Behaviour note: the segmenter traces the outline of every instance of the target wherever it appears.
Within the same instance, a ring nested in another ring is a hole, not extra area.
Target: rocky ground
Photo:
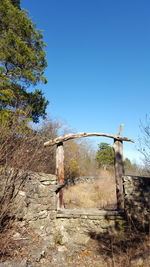
[[[125,234],[121,234],[116,236],[112,236],[103,234],[91,234],[91,238],[87,244],[83,246],[76,244],[69,245],[65,244],[60,244],[60,240],[56,240],[56,244],[52,246],[48,241],[44,241],[30,230],[23,227],[24,228],[8,231],[0,236],[1,240],[0,245],[1,252],[0,257],[0,267],[6,267],[4,266],[13,267],[56,267],[54,266],[63,267],[111,267],[149,267],[150,265],[150,243],[149,236],[145,234],[129,232]]]

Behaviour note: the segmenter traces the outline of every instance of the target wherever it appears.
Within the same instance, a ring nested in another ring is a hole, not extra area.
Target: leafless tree
[[[146,115],[145,121],[140,121],[140,131],[141,133],[139,139],[139,149],[138,147],[139,152],[143,155],[143,160],[144,166],[146,170],[146,171],[150,172],[150,116]]]

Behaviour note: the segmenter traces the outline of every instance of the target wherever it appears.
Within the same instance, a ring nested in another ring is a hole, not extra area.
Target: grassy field
[[[88,208],[109,209],[116,209],[116,191],[115,180],[114,175],[106,171],[100,171],[96,180],[92,183],[80,183],[69,187],[64,190],[64,195],[66,208]]]

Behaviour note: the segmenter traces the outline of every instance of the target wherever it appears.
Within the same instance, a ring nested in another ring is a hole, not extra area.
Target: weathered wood
[[[63,143],[61,142],[57,145],[56,154],[56,174],[58,178],[58,183],[63,185],[64,183],[64,154]],[[64,208],[64,200],[63,193],[63,189],[62,187],[59,191],[58,196],[58,203],[57,207],[60,208]]]
[[[123,126],[124,125],[121,125],[117,136],[105,133],[73,133],[63,136],[58,137],[54,139],[44,143],[44,146],[50,146],[57,145],[56,156],[56,174],[58,178],[59,187],[55,190],[60,193],[58,193],[59,198],[58,203],[58,208],[62,208],[64,207],[63,188],[65,186],[64,179],[64,157],[63,142],[66,141],[73,139],[78,138],[93,136],[102,136],[114,139],[114,145],[113,145],[115,156],[115,167],[116,187],[118,205],[118,209],[120,210],[124,209],[124,199],[123,192],[122,177],[124,174],[123,150],[123,141],[126,141],[133,142],[135,141],[126,137],[122,137],[120,136]]]
[[[118,140],[114,139],[114,146],[113,144],[114,151],[114,159],[115,173],[116,185],[117,203],[117,207],[120,211],[120,209],[124,209],[124,201],[123,188],[122,177],[124,174],[124,170],[123,153],[123,142],[120,140]],[[121,126],[118,134],[121,134],[122,128]]]
[[[122,132],[124,126],[125,125],[121,124],[119,129],[117,137],[118,136],[120,136]]]
[[[101,136],[110,138],[122,141],[126,141],[133,142],[135,141],[126,137],[122,137],[119,135],[117,135],[117,136],[105,133],[73,133],[63,136],[58,137],[52,140],[50,140],[44,143],[44,146],[52,146],[60,143],[61,142],[67,141],[72,139],[85,137],[94,136]]]
[[[66,183],[62,184],[58,184],[55,189],[56,194],[59,193],[60,190],[66,186]]]

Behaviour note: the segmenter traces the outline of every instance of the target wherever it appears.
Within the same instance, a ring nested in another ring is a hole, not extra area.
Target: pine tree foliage
[[[96,161],[98,162],[98,166],[100,167],[107,168],[114,165],[114,151],[112,147],[107,143],[100,143],[99,146],[99,148],[96,155]]]
[[[46,79],[44,76],[44,70],[47,65],[44,48],[45,46],[42,33],[41,33],[27,16],[27,12],[19,9],[20,5],[20,1],[14,0],[0,0],[0,119],[2,120],[12,115],[17,109],[23,111],[25,116],[31,118],[34,122],[38,122],[41,115],[44,119],[46,113],[45,111],[48,103],[40,90],[35,90],[35,92],[27,92],[27,88],[31,86],[35,86],[39,83],[47,83]]]
[[[11,3],[16,7],[20,9],[20,0],[11,0]]]

